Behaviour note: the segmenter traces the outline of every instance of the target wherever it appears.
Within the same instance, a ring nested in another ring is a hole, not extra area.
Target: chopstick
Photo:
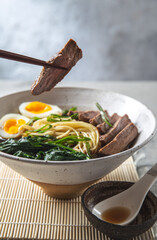
[[[30,64],[42,66],[55,68],[65,70],[66,70],[68,69],[60,66],[57,66],[52,63],[49,63],[45,61],[38,59],[26,56],[11,52],[2,50],[0,50],[0,58],[3,58],[16,61],[21,62],[27,63]]]

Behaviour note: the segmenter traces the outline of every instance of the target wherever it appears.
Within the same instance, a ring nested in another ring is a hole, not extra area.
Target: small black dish
[[[82,198],[82,204],[85,214],[87,218],[91,223],[91,224],[106,235],[111,238],[124,240],[132,238],[145,232],[157,221],[157,199],[154,194],[149,191],[144,201],[140,211],[136,218],[129,224],[125,226],[122,226],[106,222],[96,217],[92,212],[93,207],[99,202],[110,197],[119,193],[125,190],[134,184],[134,183],[130,182],[112,181],[106,181],[108,182],[103,182],[93,185],[90,187],[83,193]]]

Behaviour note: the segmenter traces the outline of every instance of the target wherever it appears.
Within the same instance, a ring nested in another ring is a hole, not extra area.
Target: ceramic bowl
[[[51,104],[55,104],[64,109],[67,109],[75,105],[80,110],[97,110],[95,105],[98,101],[104,108],[108,110],[109,114],[117,113],[120,115],[127,113],[132,121],[137,126],[139,133],[138,139],[132,148],[114,155],[89,160],[77,161],[57,161],[59,162],[51,161],[45,162],[41,160],[36,160],[21,158],[0,152],[0,160],[14,170],[35,183],[42,187],[45,193],[55,197],[64,198],[71,198],[80,195],[84,189],[115,169],[134,153],[136,151],[141,148],[151,140],[155,133],[156,122],[154,116],[150,110],[141,103],[129,97],[116,93],[99,90],[78,88],[54,88],[52,91],[44,93],[38,96],[33,96],[30,91],[19,92],[0,98],[0,117],[8,113],[18,113],[18,107],[22,102],[31,101],[40,101]]]
[[[103,200],[108,198],[121,192],[132,186],[133,183],[129,182],[114,181],[110,181],[108,182],[103,182],[96,184],[95,184],[87,189],[82,196],[82,204],[85,214],[90,222],[95,227],[103,233],[111,238],[123,240],[129,239],[145,232],[157,221],[157,199],[154,194],[153,194],[149,191],[144,201],[140,211],[136,218],[129,224],[124,226],[122,226],[106,222],[102,220],[95,216],[92,212],[92,210],[96,204]]]

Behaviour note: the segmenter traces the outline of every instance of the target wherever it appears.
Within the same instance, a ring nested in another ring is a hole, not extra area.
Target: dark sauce
[[[106,210],[101,214],[101,218],[105,221],[113,224],[119,224],[124,222],[129,216],[131,212],[130,209],[129,209],[125,207],[113,207],[115,208],[111,208]]]

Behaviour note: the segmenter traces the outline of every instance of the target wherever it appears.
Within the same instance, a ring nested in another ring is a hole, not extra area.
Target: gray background
[[[44,0],[0,0],[0,49],[16,52],[45,60],[47,60],[62,48],[69,38],[73,38],[83,50],[83,58],[71,72],[66,76],[65,81],[82,81],[135,80],[157,80],[157,0],[133,0],[129,1],[125,0]],[[34,81],[41,69],[40,67],[0,59],[0,79]]]

